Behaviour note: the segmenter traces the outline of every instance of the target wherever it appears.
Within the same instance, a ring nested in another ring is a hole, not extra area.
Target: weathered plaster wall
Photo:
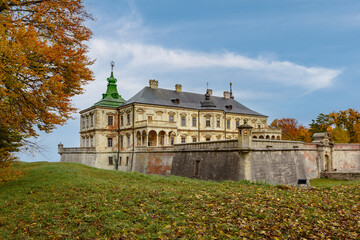
[[[333,170],[342,171],[360,171],[360,144],[335,144],[333,150],[332,154],[333,158],[333,162],[332,168],[333,166]]]
[[[146,174],[155,174],[167,176],[171,175],[171,168],[173,160],[174,153],[174,149],[171,145],[167,147],[157,147],[143,148],[138,151],[134,154],[133,171],[140,172]]]
[[[319,164],[320,159],[318,155],[317,146],[316,144],[310,143],[306,143],[308,144],[304,144],[304,151],[303,151],[305,162],[305,167],[308,178],[311,179],[319,178],[320,176],[320,162]]]

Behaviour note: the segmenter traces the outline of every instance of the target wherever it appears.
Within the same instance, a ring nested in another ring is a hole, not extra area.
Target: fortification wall
[[[310,143],[306,143],[305,145],[304,143],[304,148],[303,152],[305,163],[305,168],[307,175],[308,178],[311,179],[319,178],[320,176],[321,169],[320,160],[317,147],[317,144]]]
[[[284,141],[284,144],[278,141],[266,140],[254,140],[251,149],[243,149],[239,148],[238,142],[233,140],[222,141],[194,144],[180,144],[175,146],[175,153],[172,168],[172,174],[192,178],[197,178],[205,180],[214,180],[218,181],[229,180],[238,180],[245,179],[255,181],[277,184],[297,185],[299,179],[307,179],[303,154],[303,150],[298,148],[304,143],[298,142]]]
[[[307,179],[307,175],[305,169],[305,164],[303,152],[302,150],[291,150],[279,149],[275,150],[256,150],[252,151],[250,159],[251,163],[251,181],[265,182],[275,184],[297,185],[299,179]]]
[[[63,148],[62,145],[59,145],[59,154],[61,155],[60,162],[71,162],[84,164],[89,166],[96,167],[96,155],[95,148]]]
[[[191,178],[196,178],[204,180],[216,180],[214,181],[232,180],[236,181],[244,178],[244,172],[239,170],[244,168],[244,159],[240,155],[238,151],[220,151],[216,149],[205,151],[179,151],[175,152],[171,173],[173,175],[181,176]]]
[[[140,172],[146,174],[155,174],[167,176],[171,175],[171,168],[173,160],[174,154],[174,147],[170,146],[166,147],[159,147],[139,148],[134,154],[133,171]]]
[[[119,160],[118,170],[125,171],[136,171],[146,174],[156,174],[168,176],[172,174],[186,177],[220,181],[227,180],[237,180],[246,179],[254,181],[262,181],[270,183],[296,185],[299,179],[308,179],[319,178],[322,172],[360,172],[360,144],[332,144],[325,138],[316,142],[305,144],[301,142],[291,141],[265,140],[254,140],[241,142],[236,139],[207,142],[181,144],[165,147],[137,147],[134,152],[130,151],[122,151],[119,155]],[[97,152],[95,148],[64,148],[60,143],[59,150],[62,162],[74,162],[105,169],[115,169],[115,164],[109,164],[109,157],[116,161],[118,152]]]
[[[341,171],[359,171],[360,173],[360,144],[335,144],[333,148],[332,155],[332,170]]]

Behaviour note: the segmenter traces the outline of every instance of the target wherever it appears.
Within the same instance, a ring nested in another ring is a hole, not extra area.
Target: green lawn
[[[18,167],[25,171],[24,176],[16,181],[0,184],[0,239],[93,239],[97,238],[130,239],[227,239],[260,238],[283,239],[287,238],[298,239],[302,238],[360,239],[360,182],[336,183],[322,183],[318,180],[311,183],[326,185],[325,187],[299,188],[288,188],[259,184],[252,184],[245,181],[239,182],[218,182],[193,180],[177,177],[164,177],[95,169],[74,163],[37,163],[21,163]]]

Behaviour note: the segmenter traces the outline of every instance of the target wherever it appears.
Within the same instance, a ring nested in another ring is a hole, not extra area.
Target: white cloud
[[[303,88],[307,91],[314,90],[331,86],[335,79],[341,72],[341,70],[316,67],[308,67],[285,61],[273,61],[260,58],[254,59],[234,53],[229,52],[213,53],[207,53],[174,49],[170,49],[159,46],[137,43],[122,42],[120,41],[96,38],[91,43],[92,55],[101,58],[111,55],[119,62],[123,64],[121,72],[136,73],[145,69],[151,69],[152,72],[167,72],[167,73],[194,69],[198,69],[202,71],[206,71],[206,69],[226,69],[230,71],[236,70],[239,71],[246,71],[262,81],[272,82],[281,84],[285,86],[298,86]]]

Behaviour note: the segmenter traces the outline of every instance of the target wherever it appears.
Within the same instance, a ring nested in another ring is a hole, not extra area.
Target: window
[[[93,113],[90,118],[90,125],[92,128],[93,124],[93,120],[94,118]]]
[[[86,147],[89,147],[89,138],[87,136],[86,141]]]
[[[130,113],[128,113],[127,116],[127,125],[130,125]]]
[[[171,137],[170,140],[170,145],[174,145],[174,137]]]
[[[183,116],[181,118],[181,126],[186,126],[186,118],[187,117]]]
[[[122,114],[120,117],[120,125],[123,126],[124,125],[123,116]]]
[[[82,141],[82,147],[85,147],[85,138],[83,136]]]
[[[119,166],[123,165],[122,164],[122,157],[119,157]]]
[[[93,136],[91,136],[90,139],[90,146],[93,147]]]
[[[127,136],[127,147],[130,147],[130,136]]]
[[[231,125],[230,124],[230,119],[227,119],[227,128],[229,129]]]
[[[87,115],[86,120],[86,127],[90,126],[89,125],[89,117]]]
[[[121,136],[120,139],[120,147],[123,148],[123,136]]]
[[[82,120],[82,128],[85,128],[85,117],[83,117]]]
[[[261,127],[261,125],[258,125],[259,130]]]
[[[192,117],[192,126],[195,127],[196,127],[197,123],[197,118],[196,117]]]
[[[108,159],[109,165],[113,165],[113,157],[108,157]]]
[[[197,138],[195,137],[194,136],[192,140],[194,143],[197,142]]]
[[[206,141],[210,141],[210,137],[206,137]]]
[[[240,124],[239,125],[239,120],[236,120],[236,128],[238,128]]]
[[[186,138],[184,137],[181,138],[181,143],[185,143],[186,142]]]
[[[171,115],[169,117],[169,122],[174,122],[174,117],[175,116]]]
[[[108,147],[112,147],[113,145],[113,138],[108,138]]]
[[[113,126],[113,116],[108,116],[108,126]]]
[[[129,161],[129,157],[127,155],[126,160],[126,165],[124,166],[128,166]]]
[[[210,117],[206,117],[206,127],[210,127],[211,126],[210,121]]]
[[[220,127],[220,118],[217,118],[217,127],[221,128]]]

